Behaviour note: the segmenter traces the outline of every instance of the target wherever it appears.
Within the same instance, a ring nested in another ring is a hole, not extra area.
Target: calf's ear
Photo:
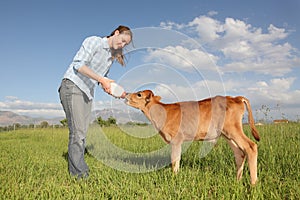
[[[161,99],[161,97],[159,96],[154,96],[154,99],[159,102]]]
[[[154,94],[150,93],[146,96],[145,100],[147,103],[150,102],[151,99],[153,95]]]

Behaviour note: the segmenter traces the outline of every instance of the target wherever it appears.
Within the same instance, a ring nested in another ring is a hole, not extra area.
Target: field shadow
[[[68,152],[63,152],[62,155],[63,159],[67,161],[68,161]]]
[[[62,158],[67,161],[68,161],[68,152],[63,152],[62,154]],[[85,148],[85,153],[84,154],[90,157],[96,158],[86,149]]]
[[[171,161],[170,154],[165,152],[155,152],[141,153],[137,153],[121,151],[117,151],[111,148],[105,148],[101,150],[95,149],[95,146],[91,144],[87,146],[88,154],[97,160],[110,167],[118,170],[130,172],[142,172],[151,171],[165,167],[170,165]]]
[[[120,160],[125,163],[128,163],[133,165],[142,166],[146,168],[146,169],[161,168],[165,167],[170,165],[171,161],[170,156],[154,155],[152,156],[140,156],[142,157],[131,156],[123,158],[117,158]]]

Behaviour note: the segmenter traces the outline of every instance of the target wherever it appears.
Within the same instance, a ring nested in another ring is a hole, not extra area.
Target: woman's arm
[[[111,94],[110,83],[115,81],[101,76],[97,74],[87,66],[85,65],[84,65],[79,68],[78,67],[78,72],[90,78],[95,80],[100,83],[102,87],[105,91],[106,92],[110,94]]]

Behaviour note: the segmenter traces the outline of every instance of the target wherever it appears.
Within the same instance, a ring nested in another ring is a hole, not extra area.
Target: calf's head
[[[157,103],[160,101],[161,97],[159,96],[155,96],[153,92],[150,90],[143,90],[145,91],[141,91],[134,93],[128,93],[125,97],[126,104],[133,107],[138,109],[143,110],[147,107],[153,104],[153,103]]]

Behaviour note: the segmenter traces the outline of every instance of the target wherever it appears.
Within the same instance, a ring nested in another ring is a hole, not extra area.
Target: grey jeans
[[[62,105],[68,122],[69,132],[68,157],[68,164],[69,172],[72,176],[76,176],[79,178],[84,177],[88,177],[89,169],[84,159],[85,145],[88,127],[90,122],[90,118],[92,105],[92,101],[88,99],[85,93],[84,93],[71,81],[67,79],[63,79],[61,85],[59,89],[59,94]]]

